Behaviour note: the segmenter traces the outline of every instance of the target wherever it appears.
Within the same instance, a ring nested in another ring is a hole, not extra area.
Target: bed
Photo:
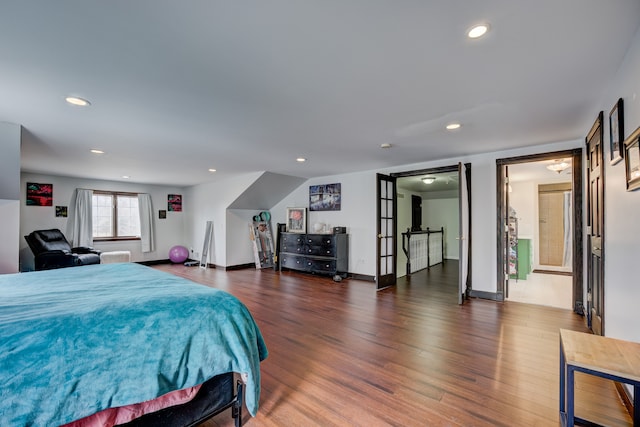
[[[121,263],[4,275],[0,275],[0,414],[4,426],[41,426],[64,425],[105,410],[155,401],[171,394],[186,392],[193,395],[185,402],[133,420],[132,425],[165,425],[193,425],[224,408],[233,407],[237,426],[241,418],[238,413],[243,399],[250,414],[256,416],[260,392],[260,362],[268,356],[262,335],[246,307],[230,294],[134,263]],[[233,373],[242,378],[237,391]]]

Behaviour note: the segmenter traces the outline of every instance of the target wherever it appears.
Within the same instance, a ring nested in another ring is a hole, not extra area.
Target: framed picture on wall
[[[168,197],[168,209],[166,209],[170,212],[182,212],[182,196],[178,194],[169,194]]]
[[[612,109],[609,116],[610,142],[610,159],[611,165],[614,165],[621,161],[624,155],[623,137],[624,133],[624,125],[623,102],[622,98],[620,98]]]
[[[341,183],[333,183],[335,184],[313,185],[309,187],[309,211],[335,211],[341,209]]]
[[[40,183],[26,182],[26,206],[53,206],[53,200],[52,191],[53,185]]]
[[[286,227],[286,231],[292,233],[306,233],[306,208],[293,207],[291,208],[287,208],[286,219],[287,217]]]
[[[624,141],[625,159],[626,185],[627,192],[640,188],[640,126]]]

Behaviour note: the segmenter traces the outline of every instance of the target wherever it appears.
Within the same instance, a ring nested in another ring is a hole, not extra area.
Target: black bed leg
[[[232,405],[232,416],[235,420],[235,427],[242,427],[242,409],[244,393],[244,386],[242,382],[238,380],[237,385],[237,398],[236,402]]]

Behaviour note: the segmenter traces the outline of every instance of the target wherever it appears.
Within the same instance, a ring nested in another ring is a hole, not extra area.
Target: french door
[[[387,175],[377,174],[377,260],[376,277],[377,289],[382,289],[396,284],[396,228],[395,219],[397,215],[396,196],[396,178]]]

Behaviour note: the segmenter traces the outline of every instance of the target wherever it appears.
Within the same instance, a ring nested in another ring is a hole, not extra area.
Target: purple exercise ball
[[[188,249],[185,247],[180,245],[176,245],[171,248],[169,252],[169,259],[174,263],[181,263],[187,260],[189,253]]]

